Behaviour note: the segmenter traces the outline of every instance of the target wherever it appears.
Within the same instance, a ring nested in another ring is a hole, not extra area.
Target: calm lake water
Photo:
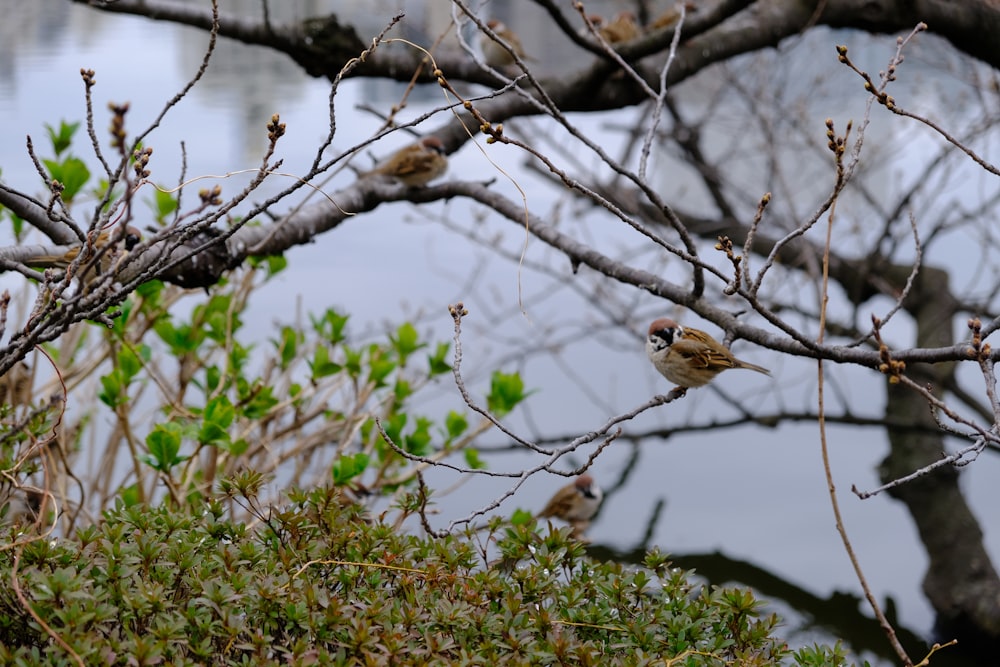
[[[377,332],[408,317],[418,319],[421,331],[445,341],[452,335],[446,305],[463,299],[471,313],[463,339],[469,386],[482,391],[493,368],[518,369],[536,394],[510,423],[530,437],[558,434],[571,438],[669,388],[646,363],[641,338],[611,331],[587,291],[575,291],[564,260],[534,242],[529,245],[529,260],[554,266],[556,276],[525,268],[437,222],[435,215],[468,221],[476,231],[517,257],[524,232],[495,219],[477,220],[462,202],[426,207],[427,214],[405,205],[385,206],[287,254],[291,268],[259,292],[249,314],[262,342],[271,335],[271,325],[334,306],[352,316],[352,332]],[[893,664],[888,648],[860,597],[859,587],[836,532],[823,475],[816,426],[805,422],[772,429],[749,426],[633,442],[620,441],[602,453],[593,471],[609,495],[591,531],[595,556],[641,561],[641,549],[657,545],[714,583],[750,583],[789,619],[787,631],[793,645],[844,636],[872,664]],[[6,19],[0,27],[0,114],[7,130],[0,140],[0,168],[6,182],[37,193],[39,180],[23,149],[25,134],[43,146],[43,124],[84,118],[80,67],[97,71],[98,128],[107,127],[106,101],[130,101],[133,130],[148,123],[198,66],[207,36],[199,31],[122,15],[105,14],[57,0],[7,4]],[[265,143],[264,123],[277,111],[289,129],[279,151],[287,173],[304,173],[327,126],[327,81],[311,79],[280,55],[223,41],[204,81],[173,111],[152,138],[158,181],[176,181],[182,139],[187,145],[188,174],[223,174],[256,166]],[[878,486],[875,468],[888,449],[881,431],[831,427],[832,462],[848,529],[875,595],[893,610],[915,659],[924,657],[917,638],[929,636],[934,617],[919,588],[927,560],[903,506],[882,496],[863,502],[848,493],[852,484],[864,489]],[[379,119],[356,108],[360,103],[387,111],[401,93],[396,83],[348,80],[339,93],[337,147],[345,148],[376,128]],[[709,388],[644,415],[627,426],[629,433],[729,418],[736,414]],[[1000,553],[1000,535],[991,511],[1000,499],[997,457],[987,456],[963,472],[963,482],[994,554]],[[815,366],[780,358],[742,342],[738,355],[772,368],[778,381],[798,396],[788,410],[814,407]],[[511,481],[479,477],[439,499],[439,524],[467,514],[510,486]],[[877,415],[883,402],[879,378],[859,369],[834,369],[833,379],[861,414]],[[555,215],[556,197],[544,181],[521,167],[520,155],[495,150],[490,156],[518,175],[534,212]],[[753,374],[734,373],[724,389],[748,406],[771,411],[780,396],[771,382]],[[537,476],[500,510],[538,509],[564,478]],[[469,145],[450,161],[453,176],[485,173],[481,154]],[[441,382],[421,407],[428,412],[462,407],[450,382]],[[540,340],[553,330],[560,346],[518,359],[519,342]],[[442,102],[437,90],[418,93],[403,116],[411,117]],[[517,452],[492,455],[491,467],[509,471],[534,462]],[[392,11],[389,3],[376,3],[361,26],[376,33]],[[329,2],[291,3],[284,20],[321,12]],[[636,313],[674,312],[645,294],[633,294]],[[409,9],[412,22],[434,22],[442,19],[415,1]],[[611,236],[614,255],[639,246],[635,238]],[[594,133],[615,122],[614,115],[581,120]],[[571,53],[546,60],[553,70],[573,67]],[[457,482],[451,474],[438,473],[430,480],[443,489]],[[371,150],[381,156],[400,144],[400,136]],[[349,183],[354,174],[344,171],[326,189]],[[527,318],[518,311],[518,280],[524,292]],[[2,287],[19,288],[19,278],[2,276]],[[846,38],[825,34],[823,50]],[[224,180],[225,188],[242,188],[243,179]],[[934,665],[962,664],[940,654]],[[503,439],[490,437],[485,444],[504,447]],[[427,123],[430,129],[447,120],[441,115]],[[85,143],[76,144],[76,154],[87,155]]]

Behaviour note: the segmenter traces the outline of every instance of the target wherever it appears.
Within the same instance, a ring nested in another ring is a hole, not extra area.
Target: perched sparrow
[[[648,357],[658,371],[669,380],[684,388],[704,386],[722,371],[733,368],[747,368],[770,376],[768,369],[737,359],[728,349],[705,332],[691,328],[683,327],[669,318],[660,318],[651,323],[646,343]]]
[[[0,491],[0,520],[4,526],[23,526],[35,522],[42,505],[43,493],[27,487],[18,488],[6,488]]]
[[[680,17],[680,12],[675,8],[670,8],[654,19],[649,25],[649,30],[657,30],[672,26],[677,23]]]
[[[680,3],[671,7],[650,22],[649,28],[651,31],[674,26],[679,21],[681,14]],[[693,2],[683,2],[683,9],[687,12],[692,12],[697,11],[697,5]]]
[[[24,361],[20,361],[0,377],[0,405],[9,405],[15,408],[29,405],[32,397],[32,376],[30,367]]]
[[[630,41],[640,36],[640,29],[635,16],[632,12],[624,11],[616,15],[614,19],[607,24],[603,24],[603,20],[599,22],[592,21],[598,29],[599,34],[610,44],[620,43]]]
[[[485,62],[493,68],[501,69],[515,63],[514,59],[508,50],[484,33],[480,38],[480,46]],[[504,42],[508,45],[513,52],[522,60],[530,60],[525,52],[519,37],[502,22],[496,19],[492,19],[487,22],[487,26]]]
[[[572,525],[574,535],[583,532],[599,509],[603,496],[601,490],[590,474],[582,474],[572,483],[559,489],[538,515],[539,518],[558,518]]]
[[[34,257],[27,261],[27,265],[36,268],[66,268],[79,256],[81,251],[85,252],[84,259],[81,264],[81,269],[88,267],[94,255],[100,252],[99,267],[96,271],[91,266],[84,275],[84,282],[90,282],[99,275],[108,273],[130,251],[141,241],[141,232],[133,226],[127,226],[123,237],[118,227],[110,227],[100,232],[96,239],[93,243],[88,242],[80,246],[73,247],[65,253],[60,255],[43,255]],[[115,242],[121,242],[122,248],[108,246]]]
[[[444,146],[438,137],[429,136],[418,142],[407,146],[381,161],[372,170],[362,173],[362,177],[375,175],[391,177],[410,187],[421,187],[444,174],[447,169],[447,159],[444,154]]]

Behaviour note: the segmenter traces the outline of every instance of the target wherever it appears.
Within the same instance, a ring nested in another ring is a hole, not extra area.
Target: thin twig
[[[838,533],[866,598],[894,650],[903,662],[906,667],[912,667],[912,663],[898,639],[892,625],[885,616],[868,583],[847,532],[840,509],[830,461],[828,443],[824,417],[825,405],[824,401],[825,389],[823,360],[817,360],[817,394],[818,424],[823,465],[828,491]],[[833,198],[827,220],[827,226],[822,263],[822,274],[819,321],[817,342],[823,345],[829,292],[829,272],[833,230],[837,199]],[[843,150],[834,150],[838,168],[838,182],[843,176],[842,164]]]

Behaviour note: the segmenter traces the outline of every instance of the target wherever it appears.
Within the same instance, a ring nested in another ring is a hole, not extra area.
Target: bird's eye
[[[139,235],[132,233],[127,233],[124,239],[124,243],[126,250],[130,251],[139,243],[141,239]]]

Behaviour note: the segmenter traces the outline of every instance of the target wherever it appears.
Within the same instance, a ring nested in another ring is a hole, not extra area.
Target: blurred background
[[[666,314],[719,335],[711,326],[645,293],[574,275],[566,260],[519,229],[461,201],[420,206],[384,205],[286,253],[290,268],[258,291],[246,319],[262,344],[275,335],[275,324],[293,323],[331,306],[349,315],[352,338],[376,337],[408,318],[433,340],[452,339],[447,305],[461,300],[470,311],[463,333],[465,378],[471,391],[485,393],[492,369],[518,370],[534,394],[507,422],[526,437],[564,443],[670,388],[646,361],[642,339],[649,320]],[[815,410],[816,364],[776,355],[743,342],[733,348],[739,357],[772,368],[774,379],[734,371],[717,388],[704,388],[625,424],[626,435],[602,453],[592,469],[607,498],[589,532],[594,556],[635,562],[654,544],[713,583],[752,584],[789,623],[786,634],[794,645],[843,636],[871,664],[893,664],[887,644],[860,598],[860,589],[834,527],[815,423],[784,421],[778,429],[743,423],[746,416]],[[145,127],[198,68],[208,39],[204,31],[122,15],[105,14],[59,0],[8,4],[0,29],[0,169],[5,183],[30,192],[41,192],[41,182],[25,150],[24,136],[43,146],[44,124],[83,120],[85,113],[80,67],[96,70],[97,128],[108,127],[107,101],[130,102],[131,133]],[[823,118],[860,121],[866,100],[857,79],[836,62],[835,44],[850,44],[852,57],[876,71],[892,54],[891,39],[819,29],[773,51],[709,71],[683,83],[682,105],[693,110],[714,107],[712,149],[733,151],[731,166],[745,183],[747,220],[767,189],[755,142],[779,142],[792,151],[825,145]],[[265,124],[275,112],[288,127],[278,153],[288,174],[305,173],[328,129],[328,81],[313,79],[279,53],[222,39],[206,76],[152,134],[154,181],[176,183],[185,145],[188,175],[222,175],[256,166],[266,145]],[[830,426],[832,465],[848,529],[869,582],[909,640],[931,638],[933,615],[919,588],[927,563],[909,516],[900,504],[883,495],[861,502],[848,489],[878,487],[877,466],[888,450],[882,429]],[[533,211],[619,258],[664,274],[680,270],[637,235],[566,196],[510,147],[488,147],[490,157],[515,177]],[[407,13],[397,35],[428,45],[452,20],[448,2],[330,1],[271,3],[272,20],[282,22],[337,11],[355,25],[366,42],[401,8]],[[974,77],[942,41],[923,34],[908,57],[900,87],[916,110],[943,110],[960,119]],[[866,138],[868,187],[875,191],[901,189],[920,171],[919,158],[936,150],[931,140],[917,136],[900,140],[907,127],[876,114]],[[479,8],[514,28],[544,76],[573,72],[580,51],[545,23],[543,12],[531,3],[493,2]],[[340,85],[334,150],[360,142],[380,125],[381,120],[361,107],[387,111],[402,97],[403,84],[353,78]],[[513,480],[482,477],[466,480],[441,470],[427,477],[437,494],[435,527],[466,515],[508,488]],[[830,403],[878,419],[884,404],[883,378],[861,368],[828,368]],[[962,471],[963,485],[995,556],[1000,548],[1000,532],[988,512],[1000,499],[997,456],[987,454]],[[731,85],[765,88],[792,118],[769,138],[741,136],[747,110],[724,93]],[[804,192],[801,201],[774,201],[794,218],[809,214],[830,186],[829,171],[806,162],[787,187]],[[496,179],[495,188],[517,198],[517,191],[471,142],[450,159],[450,177]],[[704,196],[668,155],[654,156],[654,181],[689,208]],[[625,148],[621,129],[639,109],[575,118],[593,136],[606,137],[612,156]],[[515,470],[537,461],[497,435],[486,435],[480,450],[492,469]],[[538,510],[565,479],[538,475],[498,510]],[[449,376],[419,396],[420,410],[433,415],[463,407]],[[417,89],[401,117],[412,118],[446,102],[439,88]],[[964,177],[937,206],[983,196],[983,183]],[[867,221],[848,201],[839,211],[860,251]],[[354,159],[361,169],[406,141],[398,133]],[[956,249],[953,278],[956,285],[975,280],[978,265]],[[523,137],[559,142],[541,118],[517,126]],[[223,11],[257,16],[259,2],[222,2]],[[913,329],[901,318],[889,335],[909,346]],[[278,176],[253,196],[257,202],[288,185]],[[587,5],[608,17],[625,5],[608,0]],[[330,193],[356,177],[345,168],[324,189]],[[227,192],[242,189],[247,176],[217,179]],[[25,280],[3,273],[0,287],[20,292]],[[450,119],[443,111],[425,123],[428,131]],[[696,426],[663,439],[651,433]],[[946,652],[935,657],[934,665],[954,665]],[[90,155],[81,134],[74,152]],[[0,241],[13,243],[11,230],[0,228]],[[591,450],[581,449],[572,461],[580,464]]]

